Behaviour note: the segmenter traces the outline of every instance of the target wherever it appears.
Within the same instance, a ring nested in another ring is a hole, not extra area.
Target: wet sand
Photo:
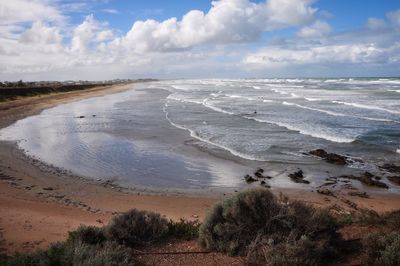
[[[136,189],[126,190],[110,182],[84,179],[59,169],[48,166],[29,158],[12,143],[0,142],[0,226],[3,230],[8,253],[13,253],[17,251],[31,251],[37,248],[43,248],[52,242],[65,239],[67,232],[74,229],[81,224],[103,225],[107,223],[114,214],[134,208],[158,212],[173,220],[181,218],[202,220],[210,206],[220,199],[235,193],[234,191],[216,195],[191,196],[187,193],[182,195],[162,193],[150,194]],[[48,95],[40,97],[27,98],[6,103],[0,103],[0,127],[5,127],[24,117],[38,113],[42,110],[59,104],[85,98],[103,95],[127,90],[131,85],[105,87],[85,91]],[[360,207],[374,209],[381,212],[400,208],[400,196],[377,194],[368,199],[347,196],[347,191],[343,190],[334,197],[319,194],[314,191],[308,191],[292,189],[271,189],[278,195],[281,191],[290,198],[305,201],[319,207],[340,206],[347,210],[351,209],[348,200],[355,203]],[[247,187],[259,186],[255,184]]]

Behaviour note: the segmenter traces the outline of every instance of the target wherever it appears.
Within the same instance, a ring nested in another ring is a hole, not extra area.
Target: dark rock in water
[[[390,176],[389,175],[388,180],[398,185],[400,185],[400,176]]]
[[[337,183],[337,181],[330,181],[326,182],[319,186],[319,187],[330,186],[338,184]]]
[[[317,150],[313,150],[308,153],[312,155],[319,157],[324,158],[329,154],[325,151],[326,150],[321,149],[315,149]]]
[[[351,179],[360,181],[361,183],[365,185],[379,187],[388,189],[388,185],[383,182],[376,180],[380,178],[377,178],[372,174],[368,172],[365,172],[365,173],[359,176],[349,175],[344,175],[340,177],[342,178]]]
[[[270,188],[272,187],[265,182],[266,181],[262,181],[261,180],[260,185],[266,188]]]
[[[294,173],[289,175],[289,177],[294,176],[292,177],[299,178],[304,178],[304,174],[303,176],[304,172],[301,170],[298,171]]]
[[[364,172],[363,176],[367,178],[372,178],[375,176],[369,172],[365,171],[367,172]]]
[[[317,192],[317,193],[329,196],[331,196],[335,197],[334,193],[330,190],[326,188],[322,189],[318,189]]]
[[[80,116],[76,117],[81,119],[86,117],[82,115]]]
[[[264,177],[261,173],[257,172],[255,172],[254,175],[258,178],[264,178]]]
[[[292,179],[290,180],[294,181],[296,183],[302,183],[307,184],[311,183],[307,180],[304,180],[304,177],[303,172],[304,171],[300,170],[292,174],[287,175]]]
[[[322,149],[317,149],[309,152],[309,154],[322,158],[326,161],[330,163],[341,165],[346,165],[347,163],[347,158],[348,157],[333,153],[329,153]]]
[[[263,176],[264,170],[261,168],[257,170],[254,174],[257,178],[266,178]]]
[[[369,195],[365,192],[352,191],[347,194],[350,196],[355,196],[365,198],[369,198]]]
[[[400,166],[394,164],[388,163],[385,164],[381,166],[378,167],[382,170],[385,170],[392,173],[400,173]]]
[[[249,183],[251,183],[257,181],[256,179],[249,175],[247,175],[244,177],[246,182]]]

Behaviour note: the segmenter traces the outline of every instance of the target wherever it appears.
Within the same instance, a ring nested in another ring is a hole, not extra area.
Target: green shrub
[[[363,246],[366,253],[366,257],[364,263],[365,265],[378,266],[395,266],[400,265],[400,232],[391,232],[393,233],[388,233],[374,234],[370,235],[363,240]]]
[[[271,192],[263,189],[257,189],[240,193],[235,196],[215,205],[209,213],[200,228],[199,237],[200,243],[209,249],[225,252],[234,255],[248,255],[252,257],[254,246],[265,245],[265,242],[269,243],[266,247],[270,250],[276,250],[281,247],[285,247],[288,253],[293,252],[293,248],[297,248],[296,244],[291,245],[290,243],[297,243],[302,237],[307,239],[315,246],[324,246],[327,251],[324,256],[330,256],[331,247],[338,238],[335,221],[326,211],[321,211],[303,203],[299,202],[287,202],[283,203],[279,202]],[[270,257],[267,252],[265,256],[256,255],[255,258],[262,258],[260,264]],[[309,252],[315,252],[318,250],[314,248]]]
[[[302,236],[299,240],[290,240],[275,244],[273,240],[265,237],[258,238],[250,244],[247,256],[247,262],[251,265],[263,264],[267,263],[272,266],[290,265],[293,266],[314,266],[320,265],[326,258],[329,247],[326,246],[324,241],[311,241],[306,236]]]
[[[82,225],[76,230],[72,232],[69,232],[69,241],[79,241],[86,244],[100,244],[107,240],[106,235],[103,228],[92,226],[84,226]]]
[[[52,245],[45,251],[41,251],[41,250],[34,252],[30,254],[22,254],[18,253],[11,257],[7,259],[4,265],[11,266],[56,266],[60,265],[65,266],[72,265],[72,258],[67,255],[67,245],[64,243],[57,243]]]
[[[400,210],[397,210],[380,214],[373,210],[365,209],[361,209],[356,212],[353,212],[349,214],[345,214],[340,216],[336,219],[338,224],[342,226],[353,224],[369,225],[376,226],[383,226],[391,228],[396,229],[400,227]]]
[[[383,218],[386,224],[387,225],[392,228],[394,228],[398,230],[400,227],[400,210],[396,210],[394,211],[388,212],[384,214],[383,213]]]
[[[168,224],[168,229],[167,236],[169,236],[181,239],[189,240],[193,239],[198,238],[199,232],[200,223],[197,221],[190,221],[182,219],[179,220],[181,221],[175,222],[171,220]]]
[[[114,240],[121,244],[128,246],[137,246],[145,243],[154,241],[164,237],[168,230],[168,221],[164,218],[163,218],[158,214],[151,212],[141,211],[134,209],[129,211],[118,216],[114,217],[108,228],[108,232],[110,239]]]
[[[104,242],[103,245],[89,245],[81,242],[75,244],[72,265],[89,266],[105,265],[110,266],[129,265],[136,265],[132,259],[129,249],[114,242]]]
[[[6,266],[73,266],[77,265],[82,266],[90,266],[105,265],[109,266],[128,265],[135,265],[130,254],[130,250],[128,248],[121,246],[114,242],[105,242],[102,244],[98,244],[94,245],[86,244],[80,241],[68,241],[66,242],[60,243],[53,245],[46,251],[38,251],[31,254],[17,254],[9,258],[4,264]]]
[[[6,252],[5,247],[4,249],[5,241],[2,233],[0,230],[0,263],[4,260],[6,256]]]
[[[262,232],[268,222],[270,217],[273,217],[280,212],[280,207],[275,197],[269,192],[262,190],[253,190],[251,191],[243,192],[214,205],[207,215],[203,223],[200,227],[199,234],[200,243],[209,249],[226,252],[232,254],[239,254],[243,255],[250,242],[254,240],[256,235]]]

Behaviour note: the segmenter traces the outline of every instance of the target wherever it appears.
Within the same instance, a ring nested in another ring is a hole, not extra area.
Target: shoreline
[[[28,158],[12,143],[0,142],[0,212],[4,215],[0,216],[0,230],[2,227],[8,253],[21,252],[29,252],[39,248],[45,248],[52,242],[62,240],[67,236],[67,232],[83,224],[100,226],[107,223],[114,214],[134,208],[158,212],[174,220],[181,218],[202,220],[208,208],[220,199],[235,193],[235,190],[225,195],[173,195],[167,192],[154,194],[138,190],[128,192],[113,184],[105,182],[101,183],[81,178],[48,166],[38,167],[40,163]],[[129,84],[90,89],[86,91],[71,92],[25,98],[10,102],[0,103],[0,128],[5,127],[20,119],[39,113],[45,109],[61,104],[87,98],[125,91],[135,85]],[[312,191],[305,191],[297,189],[272,189],[273,193],[278,195],[281,191],[291,199],[305,201],[319,207],[326,207],[338,205],[348,210],[352,208],[344,200],[350,200],[362,208],[371,208],[379,212],[392,210],[400,207],[400,198],[392,195],[375,195],[368,199],[340,195],[336,197],[322,195]]]

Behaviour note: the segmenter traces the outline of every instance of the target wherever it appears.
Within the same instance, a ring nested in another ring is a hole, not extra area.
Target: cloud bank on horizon
[[[381,14],[362,14],[367,18],[359,25],[332,23],[343,14],[321,8],[317,0],[270,0],[262,1],[238,0],[220,0],[207,3],[203,10],[195,9],[185,11],[182,15],[164,14],[163,18],[157,18],[163,11],[163,5],[169,5],[161,0],[159,9],[135,10],[135,6],[125,7],[117,1],[100,1],[32,0],[0,1],[0,80],[23,79],[27,80],[86,79],[96,80],[118,78],[156,77],[162,78],[271,77],[366,76],[400,76],[400,7],[385,11]],[[348,6],[348,12],[363,12],[363,6]],[[136,19],[134,13],[146,13],[146,19]]]

